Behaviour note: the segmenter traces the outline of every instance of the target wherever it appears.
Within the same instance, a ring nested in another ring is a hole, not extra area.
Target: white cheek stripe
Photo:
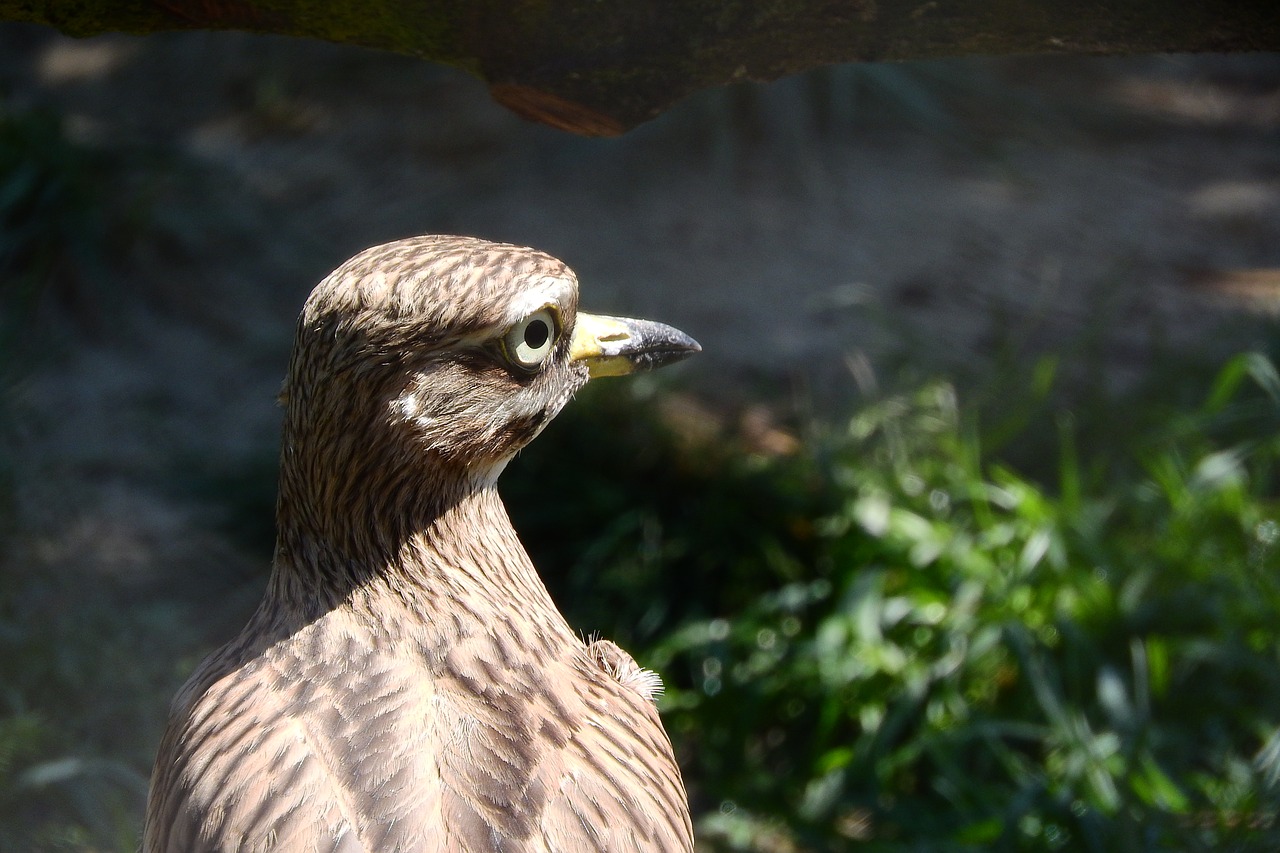
[[[544,402],[541,397],[530,389],[523,389],[500,403],[496,411],[490,415],[483,406],[474,401],[458,409],[450,409],[449,414],[450,418],[482,419],[489,425],[504,424],[517,419],[531,416],[544,408]],[[416,424],[419,428],[428,429],[438,424],[440,419],[432,414],[423,404],[422,389],[405,391],[390,402],[391,415],[398,421]]]
[[[417,391],[406,391],[391,401],[391,408],[394,416],[397,420],[414,423],[424,428],[430,428],[437,420],[422,411],[422,402]]]
[[[531,416],[544,408],[544,402],[541,396],[526,388],[506,399],[499,406],[497,413],[499,419],[507,422],[517,419]]]

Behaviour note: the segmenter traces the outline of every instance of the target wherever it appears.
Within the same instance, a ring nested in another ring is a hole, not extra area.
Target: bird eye
[[[555,343],[556,329],[556,321],[555,316],[550,309],[542,309],[523,319],[509,330],[504,339],[504,350],[509,361],[525,370],[533,370],[540,366],[548,357]]]

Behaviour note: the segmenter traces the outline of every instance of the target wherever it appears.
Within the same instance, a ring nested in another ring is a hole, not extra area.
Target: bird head
[[[654,322],[593,315],[578,311],[577,277],[563,262],[533,249],[463,237],[427,236],[371,247],[343,264],[315,288],[303,309],[282,399],[286,407],[285,452],[326,473],[330,488],[358,488],[361,477],[384,477],[427,460],[430,468],[464,471],[489,480],[555,416],[572,395],[594,376],[618,375],[674,362],[700,350],[698,343],[673,328]]]

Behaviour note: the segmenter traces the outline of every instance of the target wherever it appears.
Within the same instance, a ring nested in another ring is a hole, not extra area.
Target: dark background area
[[[165,704],[199,657],[236,630],[258,598],[269,562],[278,414],[274,404],[297,310],[313,283],[364,246],[415,233],[454,232],[537,246],[577,270],[587,308],[668,321],[698,338],[706,351],[674,373],[589,390],[511,469],[504,483],[514,518],[573,624],[620,640],[668,679],[667,713],[707,849],[823,850],[857,842],[1049,849],[1275,848],[1268,750],[1277,715],[1274,632],[1271,350],[1280,291],[1280,60],[1273,56],[966,60],[824,69],[784,81],[706,92],[619,140],[583,140],[519,121],[464,75],[398,56],[285,39],[213,33],[71,40],[34,27],[0,27],[0,500],[0,833],[0,849],[132,849]],[[981,588],[991,609],[965,603]]]

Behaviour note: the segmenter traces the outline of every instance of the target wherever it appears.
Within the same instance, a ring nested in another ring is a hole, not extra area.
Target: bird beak
[[[702,350],[700,345],[689,336],[672,327],[652,321],[597,315],[580,312],[577,316],[570,348],[570,360],[586,363],[591,377],[616,376],[656,368],[679,361]]]

